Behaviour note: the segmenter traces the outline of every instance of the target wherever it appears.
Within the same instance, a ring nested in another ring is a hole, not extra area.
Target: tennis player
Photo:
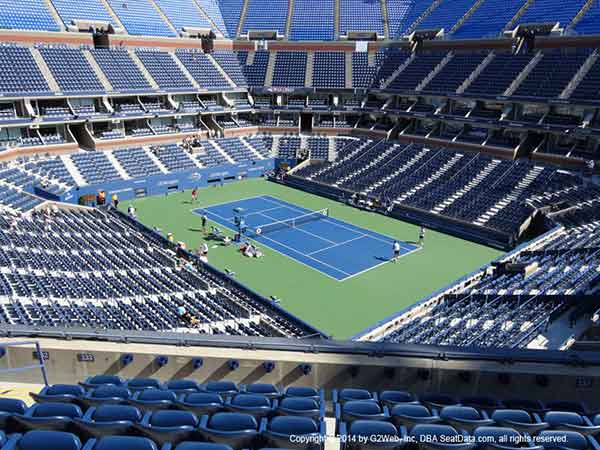
[[[392,262],[394,262],[394,263],[399,259],[400,255],[401,247],[398,241],[394,241],[393,246],[393,255]]]
[[[424,246],[425,232],[425,227],[423,226],[420,227],[419,236],[419,244],[422,248]]]

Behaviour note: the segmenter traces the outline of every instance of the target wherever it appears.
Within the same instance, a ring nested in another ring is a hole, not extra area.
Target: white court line
[[[300,255],[304,256],[317,262],[321,264],[329,267],[335,271],[341,273],[345,275],[351,276],[351,274],[337,268],[317,259],[310,256],[302,253],[297,250],[283,244],[278,241],[276,241],[265,236],[260,236],[263,238],[283,247],[287,248],[292,251]],[[321,270],[290,256],[290,255],[282,252],[274,248],[269,246],[270,249],[286,257],[294,259],[295,261],[320,273],[336,281],[342,281],[347,278],[339,279],[332,276]],[[213,212],[207,211],[207,213],[217,217],[223,220],[227,219]],[[261,242],[251,238],[254,241],[260,244],[262,244]],[[221,225],[228,228],[231,230],[228,225]]]
[[[310,253],[308,253],[308,255],[312,255],[323,251],[331,249],[336,247],[341,246],[365,237],[366,236],[362,235],[355,238],[350,239],[343,242],[338,243],[321,249]]]
[[[264,199],[274,204],[278,204],[289,209],[294,210],[300,212],[306,212],[298,208],[288,204],[282,204],[278,199],[270,198],[264,198],[270,196],[263,196]],[[356,229],[352,229],[339,223],[333,222],[326,218],[322,221],[332,224],[331,225],[339,227],[355,233],[360,233]],[[375,240],[389,244],[391,242],[370,234],[363,234]],[[358,228],[364,229],[364,228],[356,226]]]

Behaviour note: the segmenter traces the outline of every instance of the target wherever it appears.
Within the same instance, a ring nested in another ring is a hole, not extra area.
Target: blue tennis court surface
[[[200,215],[204,212],[209,219],[233,231],[238,231],[234,221],[234,208],[244,208],[246,224],[249,228],[254,229],[264,226],[265,232],[259,235],[253,233],[251,237],[257,242],[340,281],[350,278],[389,261],[391,257],[394,238],[359,227],[330,216],[321,215],[308,221],[299,220],[295,227],[286,226],[272,227],[268,224],[300,217],[312,211],[306,209],[270,196],[259,196],[221,204],[213,205],[206,208],[195,209],[193,212]],[[419,249],[419,246],[399,241],[401,245],[401,257]]]

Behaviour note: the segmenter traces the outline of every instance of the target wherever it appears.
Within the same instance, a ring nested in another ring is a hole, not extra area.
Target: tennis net
[[[303,224],[319,220],[329,216],[329,210],[326,208],[321,210],[315,211],[292,218],[274,222],[254,227],[248,227],[246,230],[246,236],[259,236],[268,233],[284,229],[295,228]]]

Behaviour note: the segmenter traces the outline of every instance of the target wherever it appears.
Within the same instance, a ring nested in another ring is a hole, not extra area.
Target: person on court
[[[419,244],[422,248],[424,246],[425,232],[425,227],[423,226],[420,227],[419,236]]]
[[[198,194],[198,188],[194,188],[192,191],[191,196],[192,201],[194,204],[197,200]]]
[[[394,263],[399,259],[400,255],[401,247],[399,242],[398,241],[394,241],[393,246],[393,255],[392,262],[394,262]]]
[[[204,233],[206,232],[207,216],[204,214],[202,214],[201,219],[201,223],[202,229]]]

